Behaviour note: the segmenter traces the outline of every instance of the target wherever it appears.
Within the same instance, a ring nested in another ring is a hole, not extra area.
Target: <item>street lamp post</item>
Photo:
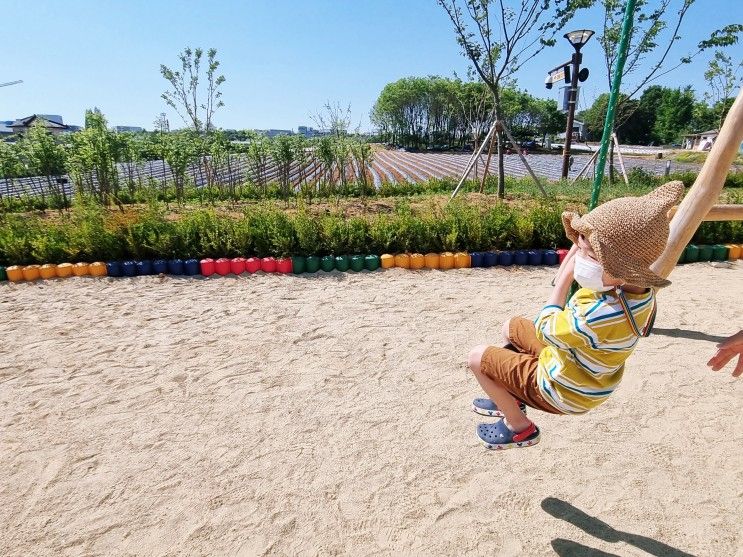
[[[564,36],[571,44],[575,50],[571,58],[572,70],[570,87],[568,101],[568,110],[566,132],[563,153],[562,178],[565,179],[568,175],[571,141],[577,95],[577,86],[579,78],[579,70],[582,59],[582,55],[580,50],[588,41],[595,32],[591,30],[577,30],[565,34]],[[585,81],[585,77],[580,80]]]

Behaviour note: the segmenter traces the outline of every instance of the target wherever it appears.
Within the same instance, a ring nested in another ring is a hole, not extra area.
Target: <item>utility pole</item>
[[[587,42],[595,32],[591,30],[580,30],[567,33],[563,36],[571,43],[575,50],[571,58],[571,63],[572,69],[568,101],[568,110],[566,132],[563,152],[562,179],[568,178],[570,151],[572,138],[574,118],[577,96],[577,88],[579,79],[584,82],[588,75],[587,69],[579,76],[582,57],[580,50]]]

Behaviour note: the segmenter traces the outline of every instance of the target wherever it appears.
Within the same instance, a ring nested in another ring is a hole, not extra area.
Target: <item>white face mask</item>
[[[583,257],[577,252],[575,256],[574,279],[583,287],[598,292],[604,292],[613,289],[613,286],[604,286],[603,279],[604,269],[599,263]]]

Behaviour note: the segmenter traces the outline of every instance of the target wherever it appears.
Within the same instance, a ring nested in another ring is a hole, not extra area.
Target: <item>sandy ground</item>
[[[391,271],[357,275],[231,277],[205,280],[168,278],[88,279],[0,286],[0,555],[15,555],[623,555],[743,555],[743,381],[704,367],[717,339],[743,326],[743,261],[731,266],[691,265],[676,269],[673,286],[662,293],[656,334],[643,341],[630,361],[623,385],[608,403],[583,417],[556,417],[532,411],[543,432],[542,443],[533,448],[491,453],[478,444],[473,430],[481,418],[469,411],[471,399],[481,393],[463,365],[469,346],[497,339],[501,321],[513,314],[534,316],[549,293],[550,269],[473,269],[445,272]]]

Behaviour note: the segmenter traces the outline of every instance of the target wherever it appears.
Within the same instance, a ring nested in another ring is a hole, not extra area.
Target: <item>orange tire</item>
[[[73,265],[72,271],[75,276],[85,276],[89,274],[89,263],[80,262]]]
[[[440,255],[437,253],[429,253],[424,256],[425,263],[425,267],[429,269],[440,269]]]
[[[421,254],[415,253],[410,255],[410,269],[418,270],[424,268],[425,264],[425,257]]]
[[[91,276],[98,277],[107,275],[107,271],[106,264],[102,262],[94,262],[89,265],[89,271]]]
[[[467,268],[471,266],[471,259],[468,253],[461,252],[457,252],[454,256],[454,264],[455,268]]]
[[[24,280],[28,281],[32,281],[36,280],[40,278],[40,265],[30,265],[22,267],[22,275]]]
[[[394,256],[394,261],[395,267],[403,268],[408,269],[410,268],[410,256],[407,254],[398,254]]]
[[[455,255],[451,252],[445,252],[440,254],[440,269],[445,270],[454,268],[455,260]]]
[[[40,274],[42,279],[51,279],[57,277],[57,266],[54,264],[43,264],[40,269]]]
[[[729,244],[725,246],[728,248],[728,260],[733,260],[741,258],[741,245]]]
[[[393,255],[387,254],[383,254],[380,258],[381,267],[384,269],[388,269],[395,266],[395,259]]]
[[[64,263],[57,265],[57,277],[66,278],[72,276],[73,272],[73,265],[70,263]]]
[[[12,282],[18,282],[24,280],[22,267],[14,265],[6,268],[7,279]]]

